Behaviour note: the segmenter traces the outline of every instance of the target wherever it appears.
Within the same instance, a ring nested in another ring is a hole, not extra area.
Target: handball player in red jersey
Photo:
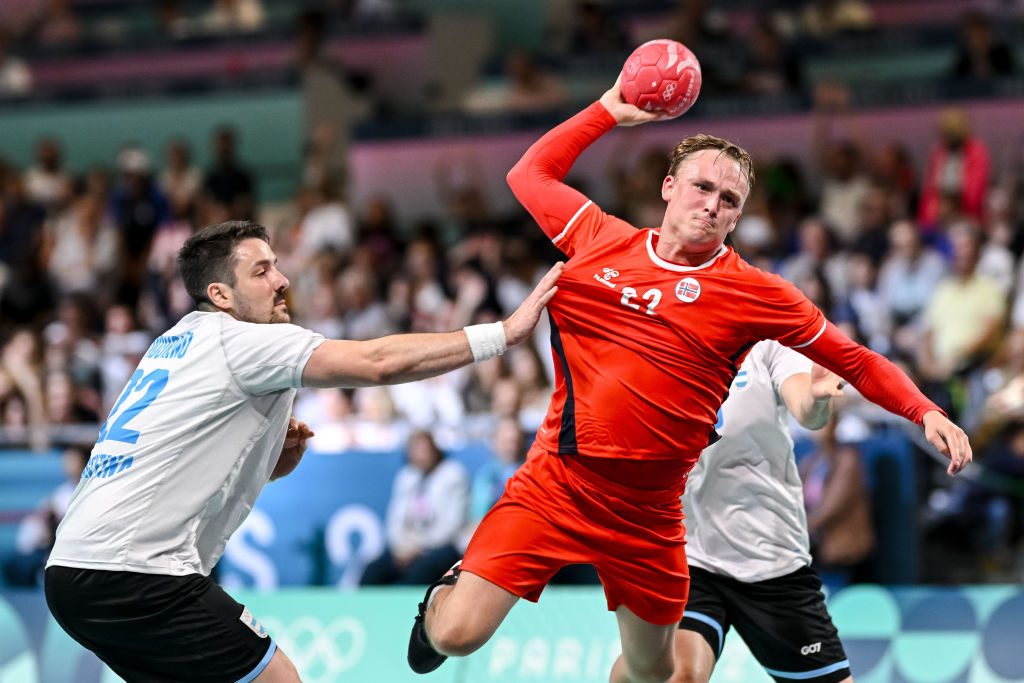
[[[959,472],[973,457],[966,435],[891,362],[845,337],[793,284],[748,264],[723,242],[736,225],[753,182],[751,159],[744,149],[706,134],[686,138],[673,151],[661,191],[667,206],[661,227],[640,229],[606,213],[563,180],[582,151],[613,128],[666,119],[666,114],[647,112],[624,102],[618,82],[595,103],[540,138],[507,175],[512,191],[556,246],[569,257],[554,298],[548,303],[557,382],[549,408],[526,462],[508,483],[504,495],[481,522],[461,562],[429,588],[414,623],[407,656],[412,669],[423,674],[438,667],[447,656],[472,654],[490,638],[519,597],[536,601],[551,576],[565,564],[593,563],[619,625],[622,653],[610,671],[611,683],[668,681],[673,672],[673,640],[686,603],[689,584],[680,493],[700,452],[716,439],[716,414],[745,355],[759,340],[774,339],[840,375],[876,404],[923,426],[927,439],[950,459],[949,474]]]

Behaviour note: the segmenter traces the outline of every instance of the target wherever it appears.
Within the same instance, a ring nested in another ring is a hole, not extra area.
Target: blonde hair
[[[677,144],[670,156],[669,175],[675,176],[686,159],[701,151],[708,150],[718,150],[720,154],[736,162],[748,181],[748,193],[752,188],[755,176],[751,157],[747,151],[735,144],[727,140],[707,134],[699,134],[686,138]]]

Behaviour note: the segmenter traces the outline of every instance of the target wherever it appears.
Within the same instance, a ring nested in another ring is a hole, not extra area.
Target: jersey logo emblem
[[[610,280],[620,275],[619,271],[612,268],[605,267],[603,270],[603,274],[596,274],[593,276],[595,280],[604,284],[613,289],[617,286],[612,282]]]
[[[268,637],[268,633],[262,624],[256,619],[252,615],[248,608],[243,607],[243,611],[239,618],[239,620],[254,632],[258,637],[263,638]]]
[[[700,295],[701,291],[701,287],[698,281],[691,277],[687,277],[678,282],[675,289],[675,293],[678,299],[685,303],[690,303],[696,300]]]
[[[736,386],[739,388],[743,388],[746,387],[749,381],[748,371],[744,369],[739,371],[734,381]]]

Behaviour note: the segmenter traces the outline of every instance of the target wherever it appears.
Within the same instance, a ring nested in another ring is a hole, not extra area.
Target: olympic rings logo
[[[359,620],[351,617],[338,617],[326,624],[314,616],[303,616],[287,623],[272,616],[262,620],[270,634],[303,675],[303,680],[312,683],[324,683],[336,680],[339,674],[356,666],[365,655],[367,648],[367,636],[365,628]]]

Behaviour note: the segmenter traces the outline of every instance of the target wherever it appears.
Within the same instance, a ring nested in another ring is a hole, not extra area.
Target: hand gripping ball
[[[701,85],[701,69],[696,57],[687,47],[677,41],[666,39],[656,39],[642,44],[626,59],[621,74],[621,91],[625,101],[647,111],[663,111],[671,117],[679,116],[691,107],[697,98]]]

